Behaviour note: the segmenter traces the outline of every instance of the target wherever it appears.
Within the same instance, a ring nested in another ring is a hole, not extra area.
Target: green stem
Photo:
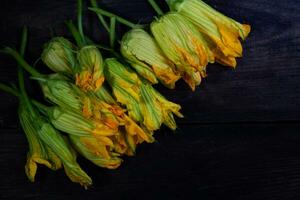
[[[148,0],[148,1],[153,8],[159,16],[162,16],[164,14],[160,7],[158,5],[155,1],[156,0]]]
[[[104,45],[96,44],[95,45],[96,47],[103,50],[108,51],[112,51],[113,49]]]
[[[24,57],[26,46],[27,45],[28,31],[26,26],[24,26],[22,32],[21,43],[20,50],[20,54],[23,58]]]
[[[27,94],[26,91],[25,87],[24,74],[23,70],[21,66],[18,66],[18,76],[19,86],[21,94],[20,99],[24,100],[24,102],[29,110],[33,117],[36,117],[36,114],[30,102]],[[24,26],[22,32],[21,44],[20,49],[20,56],[24,57],[24,55],[27,43],[27,39],[28,33],[27,28],[28,27]]]
[[[106,30],[108,32],[110,32],[110,30],[107,23],[104,18],[100,13],[96,13],[98,17],[99,20],[103,26]],[[98,8],[98,5],[96,0],[91,0],[91,4],[93,8]]]
[[[11,87],[6,85],[7,84],[0,83],[0,90],[1,90],[7,93],[17,97],[20,98],[21,95],[20,92],[15,89]],[[47,106],[35,100],[31,99],[30,98],[30,102],[32,102],[36,107],[45,111],[48,112],[50,108]]]
[[[49,112],[51,108],[35,100],[31,100],[31,101],[34,105],[35,106],[39,109],[45,112],[46,113],[48,113]]]
[[[13,88],[6,85],[2,83],[0,83],[0,90],[1,90],[14,96],[19,97],[19,93],[14,89]]]
[[[68,29],[70,33],[71,33],[75,40],[78,46],[81,47],[84,45],[82,40],[81,35],[72,21],[70,20],[71,21],[67,21],[65,22]]]
[[[109,18],[115,17],[117,21],[131,28],[134,28],[143,27],[143,26],[135,24],[125,19],[114,14],[99,8],[93,8],[89,7],[88,9],[96,13],[98,13],[104,16],[111,17]]]
[[[77,0],[77,6],[78,4],[77,13],[77,18],[78,28],[81,39],[81,40],[84,44],[85,42],[86,44],[83,30],[82,19],[83,8],[82,5],[82,0]]]
[[[12,56],[17,62],[17,63],[33,76],[38,77],[44,76],[40,73],[26,62],[22,56],[15,50],[9,47],[5,47],[1,52],[5,53]]]
[[[112,48],[114,47],[115,37],[115,31],[116,21],[116,17],[112,17],[110,20],[110,33],[109,31],[110,35],[110,47]]]

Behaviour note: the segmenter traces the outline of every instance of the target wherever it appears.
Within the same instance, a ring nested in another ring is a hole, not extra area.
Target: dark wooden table
[[[53,172],[43,167],[39,167],[36,184],[30,183],[25,176],[24,165],[26,160],[27,142],[17,121],[17,99],[0,92],[0,199],[98,199],[224,199],[238,200],[275,199],[300,199],[300,50],[300,0],[283,1],[279,0],[206,0],[209,4],[241,22],[250,23],[253,30],[244,45],[244,57],[238,60],[238,69],[230,70],[217,65],[210,65],[208,69],[209,76],[193,94],[182,82],[178,84],[176,90],[158,89],[169,98],[181,104],[186,118],[178,121],[179,129],[175,134],[165,128],[156,133],[157,143],[150,145],[145,144],[138,148],[136,157],[126,158],[124,163],[119,169],[111,171],[96,167],[80,157],[79,162],[92,177],[94,182],[93,187],[86,191],[77,185],[71,183],[62,171]],[[32,63],[39,57],[42,46],[50,37],[49,28],[53,28],[55,34],[68,36],[63,21],[76,18],[76,0],[58,0],[54,1],[38,0],[29,1],[21,0],[2,0],[0,6],[0,45],[18,45],[21,27],[25,24],[29,25],[30,37],[27,59]],[[150,22],[154,13],[144,0],[103,0],[99,2],[104,8],[115,11],[133,21]],[[0,72],[1,82],[16,82],[16,66],[14,61],[4,55],[0,55]],[[88,34],[98,41],[107,39],[93,14],[89,13],[85,18],[85,27]],[[32,88],[31,93],[36,93]]]

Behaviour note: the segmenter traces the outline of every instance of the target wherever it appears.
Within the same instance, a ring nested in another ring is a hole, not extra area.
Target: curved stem
[[[19,91],[16,90],[16,89],[6,85],[7,84],[0,83],[0,90],[1,90],[7,93],[17,97],[20,98],[21,95]],[[30,98],[30,102],[31,102],[38,108],[43,110],[47,112],[48,111],[50,110],[48,109],[52,109],[47,106],[35,100],[31,99]]]
[[[93,8],[89,7],[88,9],[96,13],[98,13],[104,16],[111,17],[109,18],[115,17],[117,21],[131,28],[134,28],[143,27],[143,26],[135,24],[121,17],[109,12],[99,8]]]
[[[85,39],[83,30],[82,19],[82,14],[83,10],[82,5],[82,0],[77,0],[77,7],[78,5],[77,12],[77,20],[79,33],[81,37],[82,42],[85,43]]]
[[[109,31],[110,35],[110,47],[112,48],[114,47],[115,37],[115,31],[116,21],[116,17],[112,17],[110,20],[110,33]]]
[[[159,16],[162,16],[164,14],[160,7],[158,5],[155,1],[156,0],[148,0],[148,1],[153,8]]]
[[[69,31],[72,35],[74,38],[76,42],[79,47],[82,47],[83,45],[82,39],[80,34],[73,22],[70,20],[71,21],[67,21],[65,22],[67,27]]]
[[[34,105],[36,107],[41,110],[42,110],[46,113],[48,113],[50,111],[51,107],[49,107],[35,100],[31,100],[31,101]]]
[[[35,116],[36,118],[36,114],[29,100],[28,96],[26,92],[25,86],[24,75],[23,68],[20,66],[18,66],[18,79],[20,91],[21,94],[20,99],[24,100],[24,102],[28,109],[34,118]],[[20,56],[22,56],[23,58],[24,55],[27,43],[27,39],[28,33],[27,28],[28,27],[24,26],[22,32],[21,44],[20,49]]]
[[[26,46],[27,45],[28,31],[26,26],[24,26],[22,32],[21,42],[20,51],[21,56],[24,57]]]
[[[11,55],[17,62],[17,63],[33,76],[39,77],[44,76],[40,73],[26,62],[22,56],[15,50],[9,47],[5,47],[1,52]]]
[[[96,13],[98,17],[99,20],[103,26],[106,30],[108,32],[110,32],[109,26],[108,25],[104,18],[100,13]],[[98,8],[98,5],[96,0],[91,0],[91,4],[93,8]]]
[[[14,89],[13,88],[6,85],[7,84],[0,83],[0,90],[1,90],[14,96],[19,97],[19,93]]]

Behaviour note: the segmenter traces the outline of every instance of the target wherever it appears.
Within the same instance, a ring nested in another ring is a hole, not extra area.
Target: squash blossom
[[[213,52],[217,62],[227,66],[236,67],[236,62],[235,57],[241,57],[243,49],[239,38],[243,40],[247,37],[250,32],[251,27],[248,25],[242,24],[222,14],[200,0],[167,0],[171,10],[177,11],[179,14],[183,16],[195,25],[200,32],[204,34],[207,38],[210,48]]]
[[[61,78],[57,78],[56,76],[53,76],[41,81],[40,80],[40,84],[44,95],[46,99],[57,105],[65,107],[69,107],[73,109],[78,111],[82,110],[82,101],[81,94],[84,93],[80,91],[77,87],[66,80],[62,80]]]
[[[213,62],[213,58],[211,53],[203,36],[197,30],[195,26],[179,14],[175,13],[168,13],[156,21],[151,23],[151,30],[157,42],[168,58],[174,62],[179,69],[186,67],[186,66],[191,67],[198,71],[203,71],[208,63],[209,62]]]
[[[76,76],[76,85],[83,89],[85,91],[97,91],[102,85],[105,79],[103,73],[103,61],[102,56],[99,50],[94,46],[86,46],[82,48],[78,51],[77,58],[79,62],[79,63]]]
[[[141,93],[142,99],[141,104],[142,110],[144,114],[144,122],[145,126],[147,126],[149,130],[155,130],[159,129],[162,123],[163,123],[171,129],[174,130],[177,128],[173,115],[174,114],[182,119],[183,115],[178,111],[181,109],[181,106],[172,102],[169,101],[150,85],[148,84],[143,84],[141,88]]]
[[[54,126],[57,129],[70,134],[80,136],[93,136],[95,137],[100,139],[98,140],[109,141],[105,143],[109,146],[113,145],[111,141],[110,140],[106,140],[106,137],[114,135],[114,133],[118,131],[116,130],[111,128],[102,123],[99,122],[92,119],[87,119],[78,113],[66,108],[62,108],[56,106],[49,109],[48,114],[51,122]]]
[[[165,113],[171,114],[175,110],[171,110],[166,107],[165,104],[162,104],[159,98],[158,99],[154,89],[147,81],[143,81],[139,79],[137,75],[133,72],[126,66],[117,61],[118,60],[114,58],[104,60],[106,64],[105,73],[108,81],[112,88],[113,93],[117,100],[122,104],[126,106],[130,117],[144,126],[149,133],[147,135],[151,135],[152,131],[159,129],[162,124],[167,120]],[[135,143],[139,143],[138,138],[136,138]],[[174,129],[174,125],[170,128]],[[155,96],[152,94],[155,93]]]
[[[119,103],[126,106],[129,116],[137,122],[141,122],[143,117],[142,116],[141,110],[139,105],[140,99],[139,93],[140,87],[141,82],[136,73],[135,73],[128,67],[123,65],[114,58],[110,58],[105,60],[106,67],[105,68],[105,76],[112,89],[113,94]]]
[[[106,145],[100,141],[93,137],[81,137],[73,135],[70,135],[70,138],[74,146],[79,153],[92,162],[96,165],[102,167],[110,169],[115,169],[121,165],[122,159],[118,158],[113,152],[108,151]]]
[[[49,117],[51,122],[55,128],[59,130],[69,134],[71,139],[74,144],[75,141],[77,148],[81,149],[81,153],[83,156],[94,155],[89,157],[84,157],[87,159],[98,165],[98,166],[110,168],[118,167],[121,162],[121,160],[117,158],[112,158],[111,152],[114,148],[114,144],[111,138],[118,132],[117,128],[116,130],[112,129],[104,124],[102,124],[93,120],[87,120],[82,116],[72,111],[67,109],[63,109],[59,107],[55,107],[50,109],[49,113]],[[108,164],[110,159],[114,164],[106,165],[100,161],[104,159]],[[117,160],[119,164],[116,164]],[[99,157],[96,159],[95,156]],[[95,160],[99,159],[97,162]]]
[[[78,76],[78,85],[86,85],[82,87],[86,89],[89,88],[93,88],[93,83],[90,79],[87,72],[82,74],[79,73],[83,70],[78,64],[77,59],[75,55],[76,47],[71,43],[67,40],[61,37],[53,38],[49,43],[46,44],[43,52],[41,57],[44,62],[52,71],[57,72],[64,72],[64,74],[71,77]],[[89,54],[93,53],[85,53],[88,51],[95,52],[95,58],[94,60],[101,63],[102,57],[99,51],[95,50],[93,46],[88,46],[82,49],[81,54],[84,54],[80,56],[82,59],[82,64],[86,67],[84,68],[93,69],[93,66],[88,67],[88,62],[92,62],[92,57],[84,63],[84,56],[89,56],[85,54]],[[104,86],[102,87],[99,86],[95,93],[97,97],[104,101],[108,103],[114,103],[116,102]],[[94,74],[96,79],[97,77],[96,73],[101,74],[101,67],[100,70]],[[98,84],[96,80],[96,83],[99,85],[101,81],[99,79]],[[62,66],[69,70],[63,70]],[[92,70],[86,70],[90,72]],[[90,82],[92,85],[89,85]],[[83,78],[83,80],[80,79]]]
[[[20,103],[19,110],[19,116],[20,122],[26,136],[29,146],[29,151],[27,155],[27,162],[25,166],[25,171],[28,178],[31,182],[34,182],[36,173],[37,171],[38,164],[44,165],[51,169],[56,170],[62,167],[62,165],[61,161],[57,155],[47,146],[39,139],[38,133],[34,125],[34,121],[28,109],[27,110],[23,103]]]
[[[88,119],[92,118],[97,121],[103,123],[112,128],[117,128],[119,124],[118,117],[114,114],[123,111],[118,110],[118,112],[108,104],[95,98],[89,96],[83,92],[75,85],[65,80],[61,79],[57,79],[57,76],[53,76],[41,82],[42,89],[45,97],[53,103],[61,107],[72,109]]]
[[[92,120],[96,124],[103,124],[108,127],[116,133],[120,126],[124,126],[125,130],[132,135],[137,135],[145,140],[145,141],[150,142],[155,141],[152,137],[146,134],[144,130],[137,125],[134,120],[133,120],[126,115],[124,110],[116,104],[109,104],[103,101],[98,99],[95,95],[90,94],[86,94],[80,91],[79,88],[71,83],[64,80],[57,79],[53,78],[54,79],[48,79],[44,82],[42,82],[42,87],[46,98],[57,105],[63,108],[69,108],[81,115],[80,118],[85,118],[85,120]]]
[[[43,52],[41,56],[41,58],[46,65],[53,71],[62,73],[69,74],[73,72],[77,62],[76,59],[74,52],[75,52],[75,46],[70,42],[66,39],[62,37],[56,37],[46,44],[45,44]]]
[[[92,184],[92,181],[90,177],[84,172],[76,161],[76,155],[69,144],[66,141],[53,127],[53,126],[46,122],[41,120],[36,120],[37,125],[39,129],[38,130],[39,137],[40,137],[42,141],[50,147],[56,155],[58,155],[62,162],[66,173],[67,175],[71,180],[72,181],[80,184],[86,188]]]
[[[152,83],[156,83],[156,77],[166,86],[170,88],[175,88],[175,83],[180,77],[176,71],[175,66],[163,53],[152,36],[142,29],[136,29],[131,30],[123,36],[121,44],[121,52],[124,57],[129,61],[132,67],[134,67],[138,74]]]
[[[151,23],[151,31],[155,39],[166,56],[175,64],[177,69],[181,74],[183,78],[194,91],[194,86],[199,85],[199,78],[195,79],[195,75],[198,71],[204,78],[206,75],[206,67],[209,61],[210,63],[214,62],[214,58],[204,37],[197,29],[194,25],[182,16],[176,13],[168,13],[156,21]]]

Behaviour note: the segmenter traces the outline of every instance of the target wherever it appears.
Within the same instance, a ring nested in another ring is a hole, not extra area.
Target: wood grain
[[[151,145],[143,145],[138,149],[136,157],[126,158],[121,168],[111,171],[96,167],[81,158],[80,163],[83,167],[93,178],[94,183],[93,187],[86,191],[75,184],[70,183],[63,171],[53,172],[43,167],[39,168],[36,183],[30,183],[26,178],[24,171],[25,154],[24,150],[27,146],[23,134],[14,130],[4,130],[1,134],[0,159],[0,178],[1,182],[0,193],[3,199],[16,199],[21,194],[26,199],[67,199],[71,198],[80,199],[86,198],[91,199],[107,198],[114,199],[134,199],[138,198],[149,199],[181,199],[197,196],[202,199],[219,199],[223,197],[236,200],[241,199],[295,199],[299,196],[300,184],[299,173],[300,175],[299,124],[264,124],[260,125],[250,124],[246,125],[204,125],[183,126],[175,135],[164,129],[157,134],[157,142]]]

